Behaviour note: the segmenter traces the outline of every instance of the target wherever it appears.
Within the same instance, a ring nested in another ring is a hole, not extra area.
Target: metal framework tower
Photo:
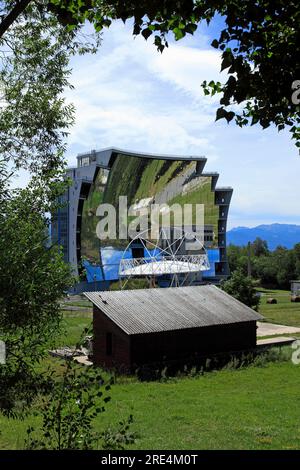
[[[190,285],[194,278],[199,272],[209,270],[210,268],[207,254],[203,244],[195,235],[184,231],[183,233],[171,243],[164,228],[160,228],[159,237],[155,242],[148,237],[149,231],[147,230],[140,233],[131,240],[124,251],[119,267],[119,277],[121,288],[124,289],[130,278],[141,277],[147,278],[151,286],[155,286],[156,277],[164,275],[170,275],[171,279],[170,286]],[[180,249],[185,242],[191,242],[191,240],[198,245],[198,254],[180,254]],[[133,258],[128,256],[131,247],[138,239],[146,256],[137,258]]]

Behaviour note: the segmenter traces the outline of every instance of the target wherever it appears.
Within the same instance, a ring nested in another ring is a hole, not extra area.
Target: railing
[[[206,254],[202,254],[200,255],[177,255],[169,256],[159,255],[155,257],[134,258],[128,259],[122,259],[119,266],[119,276],[125,276],[141,275],[145,274],[150,275],[185,273],[210,270],[210,265]]]

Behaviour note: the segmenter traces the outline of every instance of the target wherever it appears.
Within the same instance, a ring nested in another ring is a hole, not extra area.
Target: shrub
[[[221,288],[226,292],[231,295],[238,300],[257,311],[260,301],[260,299],[255,289],[256,283],[249,277],[243,274],[242,270],[238,269],[232,275],[230,279],[225,281],[221,283]]]

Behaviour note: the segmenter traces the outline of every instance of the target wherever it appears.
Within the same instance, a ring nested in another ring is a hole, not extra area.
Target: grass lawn
[[[107,406],[107,411],[96,420],[95,427],[99,430],[115,423],[132,413],[134,417],[133,427],[138,437],[132,449],[296,449],[300,449],[300,414],[297,410],[300,406],[299,388],[300,384],[300,367],[288,362],[269,364],[264,367],[250,367],[239,371],[235,370],[212,372],[198,378],[183,378],[163,383],[154,382],[146,383],[126,379],[112,387],[112,400]],[[267,321],[300,327],[300,304],[290,302],[290,292],[286,291],[259,289],[263,294],[261,301],[260,311]],[[79,339],[82,329],[91,323],[92,312],[64,312],[64,318],[67,334],[60,337],[59,342],[63,344],[74,344]],[[16,443],[11,445],[19,445],[25,424],[19,423]],[[277,297],[278,304],[267,305],[266,301],[268,296]]]
[[[275,323],[298,327],[300,327],[300,303],[295,303],[291,302],[290,297],[290,291],[280,290],[272,290],[260,288],[257,290],[262,293],[261,301],[259,309],[259,312],[265,317],[265,321]],[[267,304],[267,298],[272,297],[277,299],[278,304]]]
[[[59,336],[55,340],[55,346],[73,346],[77,344],[81,337],[81,335],[84,329],[90,327],[92,322],[92,311],[64,311],[63,313],[62,330]]]
[[[200,377],[179,378],[162,383],[158,382],[141,383],[131,377],[113,385],[111,392],[112,401],[107,404],[105,413],[99,415],[95,423],[95,428],[101,430],[118,422],[132,413],[134,417],[133,429],[137,434],[137,439],[132,449],[275,449],[300,449],[300,398],[299,394],[300,380],[300,367],[288,362],[269,363],[263,367],[254,366],[239,370],[226,370],[208,373]],[[24,421],[10,420],[0,416],[0,448],[5,449],[22,448],[26,429],[29,424],[37,424],[39,417],[27,417]]]
[[[262,367],[252,366],[238,370],[230,369],[206,373],[202,376],[177,378],[162,382],[140,382],[134,377],[118,377],[116,384],[112,386],[111,394],[112,400],[107,404],[105,413],[99,415],[95,421],[95,429],[102,430],[115,424],[133,414],[134,420],[132,429],[138,435],[132,449],[189,450],[198,449],[300,449],[300,365],[294,365],[289,359],[285,361],[269,363]],[[296,326],[300,326],[300,304],[290,302],[289,292],[264,290],[260,310],[268,321]],[[27,426],[31,425],[38,426],[40,420],[39,416],[30,415],[23,420],[7,419],[0,414],[0,449],[23,449]],[[92,311],[64,311],[63,325],[64,329],[55,342],[56,346],[73,346],[79,339],[83,329],[91,325]],[[41,365],[42,369],[51,364],[58,372],[62,370],[62,361],[49,356]],[[266,299],[269,295],[277,298],[278,305],[266,305]],[[291,348],[285,348],[289,358],[292,352]]]

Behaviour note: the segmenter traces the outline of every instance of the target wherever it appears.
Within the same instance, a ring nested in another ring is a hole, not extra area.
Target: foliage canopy
[[[219,50],[222,56],[221,70],[226,70],[229,76],[226,82],[222,84],[213,80],[203,82],[204,93],[208,95],[220,94],[220,105],[216,114],[216,119],[226,119],[228,123],[234,119],[239,126],[259,123],[264,129],[273,124],[280,130],[289,127],[298,147],[300,147],[300,120],[299,116],[300,102],[300,66],[299,62],[300,50],[299,30],[300,14],[299,2],[295,0],[252,0],[240,2],[235,0],[185,0],[178,2],[171,0],[52,0],[39,3],[39,9],[52,13],[68,31],[75,31],[87,21],[93,24],[97,32],[110,25],[114,19],[132,20],[133,35],[142,35],[146,40],[152,36],[156,47],[161,53],[168,44],[168,34],[172,33],[177,41],[189,34],[194,34],[203,20],[208,24],[215,19],[222,21],[221,31],[210,45]],[[0,23],[0,37],[4,36],[8,29],[32,2],[25,0],[2,2],[2,23]],[[292,95],[296,97],[293,101]]]
[[[243,271],[238,269],[239,270],[234,271],[230,279],[222,282],[221,286],[223,290],[234,297],[241,302],[250,307],[257,310],[259,305],[260,299],[257,295],[255,288],[256,284],[250,277],[244,275]]]

